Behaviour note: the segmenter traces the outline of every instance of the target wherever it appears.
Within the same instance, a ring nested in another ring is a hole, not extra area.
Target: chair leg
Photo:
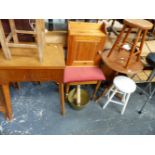
[[[70,84],[68,82],[66,85],[66,99],[68,95],[69,94]]]
[[[117,91],[117,90],[116,88],[108,99],[104,106],[103,105],[103,109],[105,109],[109,103],[110,103],[112,98],[113,98]]]
[[[106,88],[105,89],[101,94],[99,97],[97,97],[95,101],[96,103],[99,102],[99,101],[104,95],[105,97],[108,92],[110,88],[110,86],[109,86]]]
[[[110,89],[109,89],[105,95],[105,96],[109,96],[110,92],[114,89],[114,85],[112,85]]]
[[[145,107],[150,101],[155,93],[155,88],[154,88],[151,94],[148,96],[147,101],[146,101],[138,112],[140,115],[143,111],[143,110]]]
[[[130,97],[130,93],[128,94],[127,94],[124,104],[123,108],[121,112],[122,116],[124,113],[126,108]],[[124,95],[126,95],[125,93]]]
[[[98,81],[95,88],[94,92],[92,96],[92,99],[95,100],[96,96],[96,94],[100,86],[102,81]]]

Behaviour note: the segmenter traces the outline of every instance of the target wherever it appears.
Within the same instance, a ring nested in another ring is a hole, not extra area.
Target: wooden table
[[[32,49],[14,48],[11,49],[12,54],[12,58],[13,59],[9,60],[4,59],[4,57],[2,53],[2,51],[0,51],[0,83],[1,87],[0,94],[0,111],[5,113],[5,116],[10,119],[12,119],[12,109],[10,96],[9,83],[12,82],[36,81],[54,81],[58,83],[59,83],[60,102],[61,104],[61,112],[63,115],[65,111],[64,100],[64,92],[63,77],[65,65],[64,56],[64,52],[62,46],[58,45],[47,44],[45,47],[44,51],[43,64],[39,63],[36,49]]]
[[[106,65],[114,71],[119,73],[130,74],[135,74],[142,71],[143,69],[143,65],[141,61],[136,61],[134,57],[130,62],[130,63],[126,69],[125,66],[125,65],[129,56],[129,52],[125,51],[121,51],[119,52],[117,51],[113,52],[113,54],[109,57],[111,58],[107,57],[107,56],[109,52],[109,50],[105,51],[101,53],[100,54],[103,61]]]

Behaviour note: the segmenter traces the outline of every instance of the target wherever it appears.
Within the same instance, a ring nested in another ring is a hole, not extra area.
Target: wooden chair
[[[4,54],[5,58],[7,59],[11,59],[11,54],[10,47],[13,48],[19,48],[17,47],[24,48],[37,48],[38,50],[38,57],[40,62],[44,61],[43,60],[43,56],[44,40],[44,31],[45,27],[44,20],[38,19],[35,20],[35,24],[34,31],[18,30],[16,28],[15,23],[13,19],[9,19],[10,28],[11,30],[10,34],[6,37],[5,34],[3,26],[1,20],[0,21],[0,40],[1,44]],[[23,34],[30,34],[35,36],[36,42],[34,43],[20,43],[18,39],[18,33]],[[13,41],[10,40],[13,38]]]
[[[96,96],[97,90],[98,90],[100,85],[103,80],[105,80],[105,77],[101,69],[95,66],[85,67],[78,67],[68,66],[65,68],[64,77],[64,83],[66,83],[66,96],[68,96],[70,86],[73,85],[77,85],[77,89],[78,87],[78,85],[92,84],[96,84],[96,87],[93,94],[92,98],[94,99]]]
[[[95,23],[75,22],[69,22],[68,25],[68,40],[67,63],[64,74],[64,81],[66,84],[66,95],[68,95],[70,85],[76,85],[93,84],[97,84],[93,95],[93,98],[95,98],[95,95],[100,85],[102,80],[105,80],[105,77],[103,73],[99,68],[100,60],[101,60],[99,54],[98,56],[98,51],[103,49],[105,44],[106,36],[104,32],[104,25],[99,23]]]

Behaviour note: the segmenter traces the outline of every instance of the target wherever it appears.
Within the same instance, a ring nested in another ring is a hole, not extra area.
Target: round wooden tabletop
[[[103,61],[108,67],[117,72],[127,74],[136,74],[142,71],[144,66],[143,67],[143,63],[140,61],[136,61],[136,57],[133,57],[130,62],[130,63],[126,69],[125,66],[127,62],[127,60],[129,56],[129,52],[128,52],[124,50],[120,51],[121,52],[115,51],[108,57],[107,56],[109,52],[109,50],[108,50],[106,51],[105,51],[101,53],[100,54]]]
[[[125,24],[130,26],[134,28],[140,28],[146,30],[148,30],[152,28],[153,26],[154,25],[150,22],[146,20],[142,19],[124,19],[124,22]]]

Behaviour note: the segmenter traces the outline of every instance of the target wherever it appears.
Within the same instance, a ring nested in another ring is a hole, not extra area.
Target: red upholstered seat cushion
[[[97,67],[76,67],[68,66],[65,68],[64,77],[64,81],[65,83],[72,82],[79,82],[88,81],[101,80],[105,80],[105,77],[101,69]]]

